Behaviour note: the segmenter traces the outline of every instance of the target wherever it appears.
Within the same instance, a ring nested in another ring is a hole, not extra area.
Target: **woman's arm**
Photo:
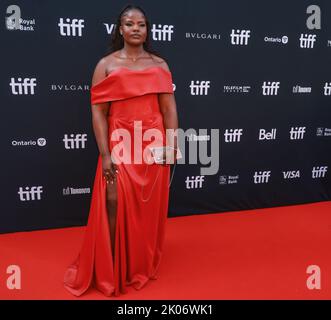
[[[107,116],[109,109],[110,105],[109,101],[105,103],[101,103],[97,104],[91,106],[92,112],[92,120],[93,128],[97,143],[101,157],[110,156],[110,153],[108,141],[108,127]],[[106,62],[104,58],[97,63],[93,76],[92,81],[92,86],[102,80],[106,77],[105,70],[105,66]]]
[[[177,139],[178,119],[176,103],[174,93],[161,93],[158,95],[160,111],[163,116],[163,121],[167,136],[167,145],[177,148]],[[162,64],[166,70],[170,71],[167,64],[164,60]],[[168,129],[174,129],[172,130],[166,130]]]
[[[159,102],[160,110],[163,116],[163,119],[164,127],[166,131],[167,145],[172,147],[177,148],[177,138],[178,120],[176,104],[174,94],[166,93],[163,93],[159,94]],[[168,129],[174,129],[172,130],[166,130]]]

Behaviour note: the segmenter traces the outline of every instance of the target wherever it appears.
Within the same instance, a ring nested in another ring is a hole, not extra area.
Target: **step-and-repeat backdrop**
[[[199,157],[199,151],[195,163],[177,163],[170,192],[169,217],[269,207],[330,200],[331,190],[330,172],[331,158],[331,1],[283,0],[169,1],[138,1],[147,14],[151,24],[150,37],[152,46],[167,60],[173,76],[180,128],[185,132],[185,155],[192,146],[202,151],[206,147],[208,157]],[[90,84],[95,65],[107,52],[118,13],[128,3],[116,0],[82,1],[49,1],[24,0],[12,2],[2,0],[1,11],[3,15],[0,83],[1,81],[1,188],[0,233],[84,225],[87,221],[98,154],[97,146],[92,127],[90,101]]]

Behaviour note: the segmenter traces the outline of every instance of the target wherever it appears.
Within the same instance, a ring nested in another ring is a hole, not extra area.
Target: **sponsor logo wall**
[[[196,149],[196,161],[177,164],[170,192],[169,217],[204,213],[233,211],[323,201],[331,199],[331,2],[286,1],[250,1],[242,0],[193,2],[188,9],[185,2],[169,1],[158,3],[151,1],[141,2],[151,21],[150,38],[152,46],[166,58],[172,72],[180,126],[186,134],[183,140],[185,154]],[[2,5],[4,15],[1,83],[2,119],[2,209],[0,215],[0,233],[86,225],[98,154],[92,127],[89,90],[93,71],[98,60],[107,53],[111,33],[115,27],[117,14],[125,3],[121,1],[71,2],[61,0],[43,4],[30,0]],[[201,156],[203,150],[207,150],[208,157]]]

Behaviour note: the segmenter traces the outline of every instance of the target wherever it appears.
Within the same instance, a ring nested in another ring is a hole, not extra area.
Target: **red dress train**
[[[157,274],[162,255],[168,207],[170,165],[164,166],[154,163],[117,163],[117,215],[115,237],[115,256],[113,261],[111,250],[111,240],[106,207],[106,181],[103,176],[101,158],[99,154],[94,182],[88,221],[83,242],[78,256],[65,272],[64,285],[67,290],[76,296],[80,296],[92,285],[107,296],[127,293],[127,286],[131,285],[136,289],[141,289],[149,279],[157,279]],[[158,145],[165,145],[165,133],[162,115],[159,110],[158,93],[173,93],[172,76],[170,72],[161,67],[156,66],[140,70],[133,70],[125,67],[121,67],[112,72],[104,79],[91,88],[91,105],[111,101],[108,118],[109,138],[115,129],[125,129],[134,139],[134,130],[141,130],[142,134],[149,129],[156,129],[162,133],[163,143]],[[109,140],[110,151],[119,142]],[[142,141],[142,149],[152,142]],[[133,140],[132,147],[128,152],[133,156]],[[148,170],[146,175],[146,165]]]

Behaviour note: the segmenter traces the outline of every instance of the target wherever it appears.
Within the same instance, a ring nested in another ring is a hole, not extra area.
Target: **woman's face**
[[[128,10],[123,17],[122,15],[120,30],[125,41],[133,45],[139,45],[145,42],[147,35],[147,28],[145,18],[143,14],[138,10]]]

